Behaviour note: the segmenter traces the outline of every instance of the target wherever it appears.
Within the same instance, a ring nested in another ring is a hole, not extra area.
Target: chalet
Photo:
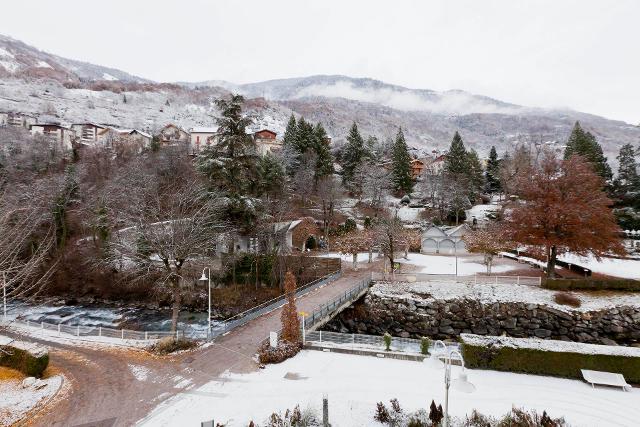
[[[421,244],[421,253],[461,254],[467,252],[465,243],[461,237],[471,230],[468,225],[464,224],[456,227],[442,227],[432,226],[423,232]]]
[[[30,126],[36,123],[37,121],[35,117],[31,115],[23,113],[15,112],[0,112],[0,126],[7,126],[22,127],[26,129],[30,129]]]
[[[167,145],[171,145],[190,144],[190,136],[188,132],[180,127],[173,124],[168,124],[161,129],[158,135],[160,143]]]
[[[425,162],[424,166],[428,171],[429,174],[436,175],[441,173],[444,169],[446,159],[446,155],[443,154],[436,157],[435,158]]]
[[[30,130],[33,136],[38,134],[43,135],[58,143],[63,150],[72,150],[72,143],[75,137],[74,131],[70,128],[57,123],[38,123],[31,125]]]
[[[257,149],[259,154],[264,155],[268,152],[279,150],[282,146],[282,142],[276,139],[277,133],[272,131],[268,129],[262,129],[253,133],[253,138],[256,144]]]
[[[134,129],[120,129],[109,127],[98,132],[98,141],[107,148],[113,148],[115,144],[122,143],[138,144],[141,148],[150,146],[152,138],[150,134]]]
[[[305,251],[307,240],[312,236],[317,239],[321,234],[320,228],[316,222],[312,217],[305,217],[300,219],[292,221],[279,222],[273,224],[273,232],[274,240],[271,246],[278,247],[281,252],[286,253],[290,253],[294,251]]]
[[[425,167],[425,162],[422,160],[418,159],[414,159],[410,161],[411,165],[411,171],[412,179],[416,180],[421,176],[423,171]]]
[[[191,154],[196,154],[206,147],[211,146],[217,144],[218,140],[218,127],[194,127],[190,129],[190,150]]]
[[[86,122],[84,123],[75,123],[71,125],[71,129],[75,132],[76,141],[82,144],[89,145],[93,145],[101,141],[99,136],[100,132],[109,128],[106,126],[90,122]]]

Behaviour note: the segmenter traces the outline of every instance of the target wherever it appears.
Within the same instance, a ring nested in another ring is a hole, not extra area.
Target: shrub
[[[631,279],[591,279],[593,278],[575,279],[548,278],[543,280],[542,287],[551,290],[615,290],[635,292],[640,292],[640,281]]]
[[[501,371],[520,372],[541,375],[546,375],[582,379],[581,369],[585,369],[620,373],[631,383],[640,383],[640,358],[617,355],[579,353],[575,352],[547,351],[538,349],[489,346],[470,344],[463,340],[462,349],[466,367],[473,369],[488,369]]]
[[[430,406],[429,419],[431,422],[433,426],[438,426],[444,417],[444,415],[443,410],[441,405],[436,406],[435,402],[433,399],[432,402]]]
[[[184,350],[189,350],[197,347],[197,343],[195,341],[182,338],[177,339],[173,337],[166,337],[159,340],[148,348],[153,353],[164,355]]]
[[[385,349],[386,351],[390,351],[390,346],[392,341],[392,337],[388,332],[383,335],[384,345],[385,343]]]
[[[286,341],[280,341],[276,347],[272,348],[269,343],[265,343],[259,351],[258,355],[259,361],[261,364],[280,363],[296,355],[301,350],[301,343],[293,343]]]
[[[390,416],[389,412],[384,403],[380,402],[378,402],[376,408],[376,412],[374,416],[374,420],[384,424],[384,423],[388,423],[390,420]]]
[[[17,370],[27,375],[39,378],[47,367],[49,360],[49,354],[43,347],[37,346],[30,343],[18,341],[13,341],[8,345],[4,345],[0,346],[0,365]]]
[[[565,305],[573,307],[581,307],[581,302],[579,298],[567,292],[559,292],[554,295],[554,301],[561,305]]]
[[[420,342],[421,354],[426,355],[429,353],[429,349],[431,345],[431,340],[427,337],[422,337]]]
[[[312,250],[317,248],[317,242],[315,237],[310,235],[306,241],[305,246],[308,249]]]
[[[535,411],[529,412],[523,409],[513,408],[512,411],[499,420],[495,427],[559,427],[566,426],[566,423],[563,418],[553,419],[547,415],[545,410],[541,416]]]

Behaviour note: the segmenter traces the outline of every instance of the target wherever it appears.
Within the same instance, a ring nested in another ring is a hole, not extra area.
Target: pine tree
[[[447,174],[461,174],[466,175],[469,169],[467,152],[462,139],[458,132],[456,130],[451,145],[447,154],[444,167]]]
[[[255,143],[252,138],[245,130],[252,120],[242,114],[242,105],[245,99],[240,95],[233,95],[229,100],[221,99],[216,101],[216,105],[221,110],[222,116],[218,121],[219,143],[205,148],[198,160],[198,170],[209,178],[210,182],[231,196],[236,197],[248,194],[256,181],[257,163],[258,158]]]
[[[411,192],[413,188],[413,181],[411,171],[411,158],[409,154],[406,142],[401,127],[397,134],[392,153],[392,180],[395,190],[407,194]]]
[[[327,143],[327,135],[325,130],[321,123],[317,123],[314,129],[314,137],[313,148],[316,154],[316,159],[314,176],[315,186],[318,185],[319,180],[334,173],[333,161],[333,157],[328,144]]]
[[[294,115],[292,114],[289,119],[283,138],[283,147],[292,146],[297,146],[297,140],[296,142],[297,134],[297,123]]]
[[[364,141],[358,130],[356,123],[354,121],[347,138],[347,142],[342,155],[342,176],[344,184],[349,185],[353,183],[355,173],[357,168],[362,164],[365,152]]]
[[[617,160],[619,161],[618,178],[619,185],[624,192],[640,191],[640,177],[638,174],[638,166],[635,158],[636,152],[631,144],[626,144],[621,147]]]
[[[576,122],[567,142],[564,154],[565,161],[574,155],[579,155],[585,158],[592,166],[595,172],[606,181],[612,180],[612,172],[606,158],[603,153],[602,148],[597,141],[594,135],[582,128],[579,122]]]
[[[481,192],[485,185],[485,179],[482,166],[476,151],[471,148],[467,153],[468,172],[467,174],[469,185],[469,194],[470,198],[475,199],[479,192]]]
[[[263,195],[276,197],[283,194],[286,181],[286,174],[285,169],[279,159],[270,152],[268,152],[258,160],[258,173],[259,177],[258,194]]]
[[[297,122],[297,126],[295,144],[296,149],[299,154],[302,155],[310,148],[313,146],[314,138],[314,129],[312,124],[304,119],[302,116]]]
[[[501,190],[500,177],[500,162],[498,159],[497,152],[495,146],[492,146],[490,151],[489,158],[487,164],[486,170],[486,174],[487,192],[492,193],[498,192]]]

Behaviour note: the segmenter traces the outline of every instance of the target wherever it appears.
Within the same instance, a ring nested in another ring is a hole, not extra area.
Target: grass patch
[[[25,374],[15,369],[10,368],[6,367],[0,367],[0,381],[7,381],[16,380],[21,381],[25,378]]]
[[[570,306],[576,308],[581,306],[581,302],[579,298],[567,292],[559,292],[554,295],[554,300],[557,304]]]
[[[148,348],[153,353],[161,355],[165,355],[173,353],[180,351],[189,350],[195,348],[198,344],[194,341],[182,338],[178,339],[171,337],[167,337],[159,340]]]

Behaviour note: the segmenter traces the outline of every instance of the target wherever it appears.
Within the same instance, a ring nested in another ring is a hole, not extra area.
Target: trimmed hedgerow
[[[474,345],[462,342],[462,351],[466,367],[472,368],[555,376],[582,379],[581,369],[595,370],[622,374],[629,383],[640,383],[640,358],[616,355],[590,354],[567,352],[556,352],[525,348],[502,347]]]
[[[4,366],[10,368],[15,369],[27,375],[40,378],[47,367],[49,362],[49,357],[48,352],[39,348],[35,351],[31,351],[26,348],[20,348],[20,342],[15,345],[8,345],[0,346],[0,366]]]
[[[552,290],[616,290],[636,292],[640,292],[640,281],[631,279],[601,279],[603,280],[589,278],[579,279],[570,279],[548,278],[543,280],[541,287]]]

